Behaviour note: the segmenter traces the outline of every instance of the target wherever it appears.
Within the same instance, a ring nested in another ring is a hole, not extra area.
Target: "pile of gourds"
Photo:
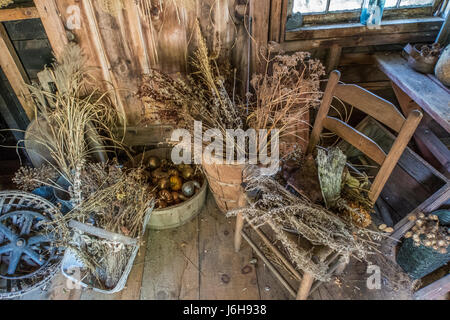
[[[181,203],[193,197],[201,188],[203,181],[203,176],[201,170],[197,167],[186,164],[175,165],[172,161],[153,156],[148,158],[146,171],[148,175],[149,182],[154,186],[153,192],[156,200],[156,209],[164,209]]]

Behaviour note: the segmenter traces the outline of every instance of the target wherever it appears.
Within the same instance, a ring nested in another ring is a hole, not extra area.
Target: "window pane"
[[[397,0],[386,0],[385,5],[386,8],[395,7],[397,3]]]
[[[294,0],[294,5],[293,12],[310,13],[316,13],[323,12],[326,10],[327,0]]]
[[[362,3],[363,0],[331,0],[330,5],[329,11],[333,11],[352,10],[357,10],[361,9]]]
[[[408,6],[424,6],[431,5],[433,2],[433,0],[402,0],[400,4],[401,7]]]

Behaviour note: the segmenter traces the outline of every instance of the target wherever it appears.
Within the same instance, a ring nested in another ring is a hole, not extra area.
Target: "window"
[[[363,0],[294,0],[293,12],[301,12],[302,14],[315,13],[320,13],[324,14],[330,12],[335,12],[353,10],[360,10],[363,2]],[[416,7],[431,6],[435,0],[386,0],[385,5],[385,9],[394,8]]]
[[[302,25],[323,24],[350,22],[358,22],[364,0],[290,0],[291,16],[301,12],[302,18]],[[385,0],[385,7],[383,15],[383,19],[402,19],[407,18],[430,17],[441,7],[445,0]]]

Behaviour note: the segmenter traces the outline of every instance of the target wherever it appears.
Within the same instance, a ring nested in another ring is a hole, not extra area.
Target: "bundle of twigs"
[[[335,214],[320,206],[312,204],[308,199],[295,196],[287,190],[271,177],[260,175],[260,169],[252,166],[246,168],[245,175],[246,193],[258,195],[249,207],[230,212],[229,216],[241,212],[255,228],[266,224],[273,230],[276,238],[289,255],[298,269],[312,273],[317,280],[328,281],[327,266],[320,262],[313,262],[309,251],[303,249],[286,234],[286,229],[293,230],[314,245],[326,246],[346,258],[355,257],[366,262],[368,257],[377,252],[378,242],[382,237],[381,233],[358,227],[342,219]]]

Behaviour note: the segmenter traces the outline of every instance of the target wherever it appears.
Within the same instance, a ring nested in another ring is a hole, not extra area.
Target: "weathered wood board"
[[[394,83],[417,103],[426,112],[448,132],[450,132],[450,94],[444,89],[425,75],[415,71],[407,65],[407,61],[398,54],[380,54],[375,54],[379,66]]]
[[[207,40],[212,55],[223,61],[237,66],[239,70],[245,70],[246,60],[242,58],[241,46],[237,47],[235,43],[245,44],[243,26],[234,16],[235,0],[223,0],[185,1],[182,7],[178,1],[138,2],[131,0],[125,0],[121,9],[114,12],[106,12],[98,1],[88,0],[79,1],[75,0],[35,0],[36,6],[42,17],[52,46],[57,46],[57,55],[60,53],[65,41],[60,41],[61,32],[54,31],[62,25],[73,35],[73,39],[80,44],[87,58],[89,66],[93,67],[94,73],[98,80],[103,80],[105,89],[113,89],[119,111],[124,112],[128,125],[145,125],[147,109],[135,95],[139,86],[141,75],[148,73],[149,68],[156,68],[170,74],[186,74],[189,69],[190,58],[195,46],[194,26],[197,19],[200,23],[203,35]],[[238,79],[239,85],[246,82]],[[240,77],[246,74],[236,73]]]
[[[199,298],[199,280],[198,233],[198,217],[180,228],[161,231],[151,231],[148,238],[145,265],[142,283],[141,300],[195,300]]]
[[[234,226],[235,226],[234,219],[227,219],[223,213],[218,209],[212,197],[210,196],[203,211],[208,214],[200,215],[199,227],[200,231],[199,236],[199,257],[201,274],[200,289],[200,299],[239,300],[248,300],[259,299],[259,292],[255,268],[250,262],[253,256],[250,247],[244,246],[239,253],[235,253],[233,244]]]

